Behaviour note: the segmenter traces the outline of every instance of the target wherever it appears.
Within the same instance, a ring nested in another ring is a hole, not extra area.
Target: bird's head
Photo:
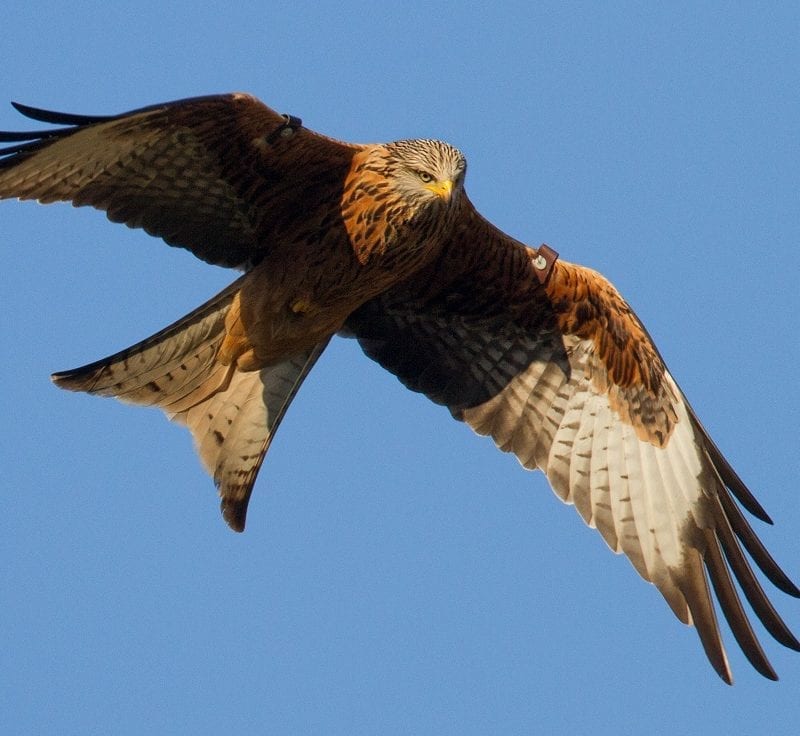
[[[463,154],[453,146],[437,140],[419,139],[397,141],[386,145],[388,156],[387,177],[391,179],[396,189],[406,201],[417,206],[434,205],[451,205],[457,201],[463,188],[463,183],[466,170],[466,160]]]
[[[364,263],[377,254],[391,253],[391,262],[396,265],[399,253],[405,253],[408,264],[435,251],[459,209],[467,162],[462,153],[452,146],[436,140],[417,139],[397,141],[389,144],[366,146],[355,157],[346,181],[341,203],[343,221],[358,259]]]

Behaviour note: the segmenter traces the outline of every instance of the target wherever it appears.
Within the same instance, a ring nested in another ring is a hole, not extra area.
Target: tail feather
[[[225,317],[240,286],[239,279],[210,300],[184,317],[148,338],[113,355],[75,369],[53,374],[52,379],[59,387],[70,390],[115,397],[125,402],[146,406],[165,406],[184,397],[219,371],[219,366],[215,360],[218,347],[225,334]]]
[[[247,508],[255,479],[281,420],[305,378],[327,345],[327,340],[307,351],[275,365],[253,372],[234,372],[227,386],[203,402],[195,404],[185,411],[174,414],[172,419],[189,427],[195,438],[197,451],[206,469],[213,477],[221,498],[221,508],[225,521],[236,531],[244,530]]]
[[[259,371],[243,372],[216,360],[218,349],[225,336],[225,317],[241,285],[238,281],[180,320],[132,347],[78,369],[54,374],[53,381],[62,388],[118,398],[123,401],[139,405],[160,407],[172,421],[185,425],[192,433],[201,462],[214,479],[220,495],[223,517],[236,532],[244,529],[247,507],[255,479],[274,435],[288,407],[306,376],[327,345],[326,340],[305,352]]]

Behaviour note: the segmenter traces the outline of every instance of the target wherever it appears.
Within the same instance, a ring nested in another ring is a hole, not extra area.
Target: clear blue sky
[[[796,733],[800,658],[764,636],[765,647],[783,680],[770,684],[753,672],[725,630],[737,684],[726,688],[707,664],[694,631],[679,625],[658,595],[534,475],[368,361],[352,341],[337,340],[308,380],[279,432],[256,487],[244,536],[229,532],[185,432],[158,413],[54,389],[47,376],[121,349],[189,311],[234,278],[140,233],[110,224],[96,211],[1,202],[3,472],[0,732],[12,734],[268,734]],[[800,578],[798,275],[800,271],[800,11],[796,3],[392,3],[342,3],[238,3],[224,9],[196,3],[11,3],[3,10],[1,99],[84,113],[111,113],[185,96],[245,89],[327,135],[362,141],[438,136],[459,146],[469,158],[468,193],[485,216],[522,241],[551,243],[566,259],[594,266],[614,281],[638,311],[706,426],[777,522],[756,527],[786,571]],[[776,606],[800,634],[800,603],[776,592]],[[9,106],[0,106],[0,130],[26,126]]]

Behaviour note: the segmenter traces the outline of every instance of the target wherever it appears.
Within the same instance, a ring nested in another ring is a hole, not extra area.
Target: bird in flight
[[[525,468],[543,470],[556,494],[598,530],[613,552],[624,553],[642,577],[655,585],[681,622],[695,626],[708,659],[725,682],[733,682],[715,611],[714,596],[744,654],[764,677],[778,679],[753,630],[733,579],[768,632],[784,646],[800,651],[800,645],[769,600],[744,552],[778,589],[799,598],[800,591],[767,552],[742,511],[772,521],[705,431],[636,315],[610,282],[593,270],[561,260],[550,247],[530,248],[499,231],[475,210],[464,189],[466,159],[455,147],[431,139],[368,145],[350,144],[316,134],[291,115],[280,115],[247,94],[230,94],[169,102],[114,116],[87,116],[52,112],[14,104],[24,116],[58,127],[31,132],[0,132],[0,197],[68,202],[103,209],[111,220],[141,229],[212,264],[238,269],[244,273],[218,295],[160,332],[110,357],[52,376],[57,386],[158,408],[191,431],[199,457],[218,487],[224,519],[241,532],[253,484],[278,425],[301,384],[335,333],[356,338],[365,353],[414,391],[421,392],[518,459]]]

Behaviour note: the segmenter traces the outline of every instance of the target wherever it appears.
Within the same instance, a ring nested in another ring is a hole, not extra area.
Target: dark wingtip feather
[[[800,598],[800,590],[774,560],[750,525],[729,494],[725,492],[718,495],[725,514],[736,535],[759,568],[776,587],[790,596]]]
[[[47,145],[55,139],[74,132],[75,128],[59,128],[48,131],[40,131],[20,133],[0,131],[0,141],[17,143],[14,145],[0,149],[0,166],[12,166],[21,159],[17,155],[36,151]]]
[[[708,456],[725,485],[733,494],[746,510],[762,521],[771,525],[774,523],[770,516],[739,476],[705,429],[692,408],[688,407],[689,412],[704,441]]]
[[[43,138],[53,134],[52,130],[40,131],[28,131],[24,132],[16,131],[0,131],[0,141],[9,142],[25,142],[30,141],[35,138]]]
[[[36,151],[49,144],[55,139],[69,135],[75,132],[77,126],[104,121],[110,119],[92,116],[80,116],[42,110],[11,101],[12,106],[22,114],[29,118],[42,122],[59,124],[69,126],[47,130],[29,131],[0,131],[0,141],[14,143],[14,145],[0,149],[0,167],[11,167],[21,160],[19,155]]]
[[[786,584],[781,587],[781,590],[791,596],[796,598],[800,598],[800,589],[794,582],[787,578]]]
[[[729,564],[738,582],[740,587],[756,614],[767,630],[778,642],[791,649],[800,651],[800,643],[779,615],[770,601],[747,562],[741,549],[737,543],[734,532],[728,521],[724,516],[723,506],[719,505],[719,514],[720,518],[716,530],[723,553]]]
[[[209,95],[183,99],[141,107],[117,115],[87,115],[59,112],[35,107],[12,101],[11,105],[21,114],[31,119],[47,123],[74,126],[82,126],[109,121],[135,114],[157,111],[192,103],[215,101],[223,99],[230,100],[236,98],[238,94],[224,94],[220,95]]]
[[[41,122],[64,125],[84,125],[111,120],[112,116],[99,116],[79,115],[47,110],[26,105],[11,100],[11,105],[22,115],[31,119]]]
[[[723,613],[738,644],[753,667],[764,677],[771,680],[778,680],[777,675],[763,650],[742,606],[724,559],[720,543],[714,530],[708,529],[703,531],[707,541],[704,557],[707,572]]]

